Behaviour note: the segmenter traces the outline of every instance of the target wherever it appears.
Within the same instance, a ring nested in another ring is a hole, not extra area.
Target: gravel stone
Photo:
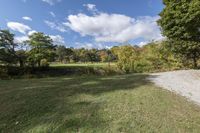
[[[200,105],[200,70],[181,70],[179,71],[175,71],[158,73],[154,73],[150,75],[149,80],[154,83],[158,86],[163,88],[169,90],[186,97],[190,100],[191,100]]]

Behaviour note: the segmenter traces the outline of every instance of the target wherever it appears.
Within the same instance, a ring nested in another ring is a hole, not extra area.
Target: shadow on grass
[[[28,79],[19,80],[1,81],[0,88],[0,132],[69,132],[74,132],[85,131],[89,132],[102,131],[108,129],[109,121],[102,116],[102,107],[107,105],[107,99],[103,96],[116,91],[125,90],[135,89],[145,85],[151,84],[145,79],[149,76],[148,75],[142,74],[130,74],[132,75],[109,76],[76,76],[53,78],[36,79],[26,80]]]

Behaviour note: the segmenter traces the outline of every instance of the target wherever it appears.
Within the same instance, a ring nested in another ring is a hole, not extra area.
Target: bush
[[[48,63],[47,59],[42,59],[41,62],[41,67],[49,67],[49,61]]]
[[[0,67],[0,79],[5,79],[9,78],[8,71],[5,67]]]
[[[153,67],[151,63],[152,62],[150,62],[146,60],[139,60],[141,61],[136,61],[135,64],[135,71],[138,72],[150,72],[155,69]]]
[[[121,46],[117,48],[116,53],[117,57],[118,55],[118,60],[117,64],[118,68],[126,73],[134,72],[134,63],[137,58],[137,52],[136,48],[130,45],[124,45],[126,46]]]
[[[75,75],[109,75],[122,74],[122,72],[116,68],[108,67],[97,67],[79,66],[66,66],[48,67],[23,67],[23,68],[15,66],[4,66],[0,67],[0,79],[19,78],[33,78],[52,77],[58,76]]]

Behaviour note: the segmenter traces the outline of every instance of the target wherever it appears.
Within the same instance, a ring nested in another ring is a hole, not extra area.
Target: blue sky
[[[156,23],[156,20],[159,19],[158,14],[163,9],[162,0],[139,0],[1,0],[0,7],[0,29],[8,29],[13,32],[17,36],[15,38],[16,42],[20,42],[26,40],[28,36],[35,32],[43,32],[51,36],[55,43],[56,44],[63,44],[69,47],[73,47],[80,48],[78,47],[93,48],[91,47],[100,48],[108,48],[114,45],[119,45],[127,42],[134,44],[142,45],[152,40],[157,40],[162,39],[159,28]]]

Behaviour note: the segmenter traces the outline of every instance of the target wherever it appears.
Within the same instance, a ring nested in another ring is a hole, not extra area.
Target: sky
[[[15,42],[19,43],[28,39],[28,36],[36,32],[42,32],[50,36],[54,42],[54,44],[60,45],[64,45],[67,47],[81,48],[82,47],[90,49],[91,48],[109,48],[115,45],[120,45],[128,43],[141,46],[153,40],[160,40],[163,38],[161,34],[160,29],[156,22],[159,18],[159,14],[163,8],[162,0],[0,0],[0,29],[8,29],[15,34]]]

